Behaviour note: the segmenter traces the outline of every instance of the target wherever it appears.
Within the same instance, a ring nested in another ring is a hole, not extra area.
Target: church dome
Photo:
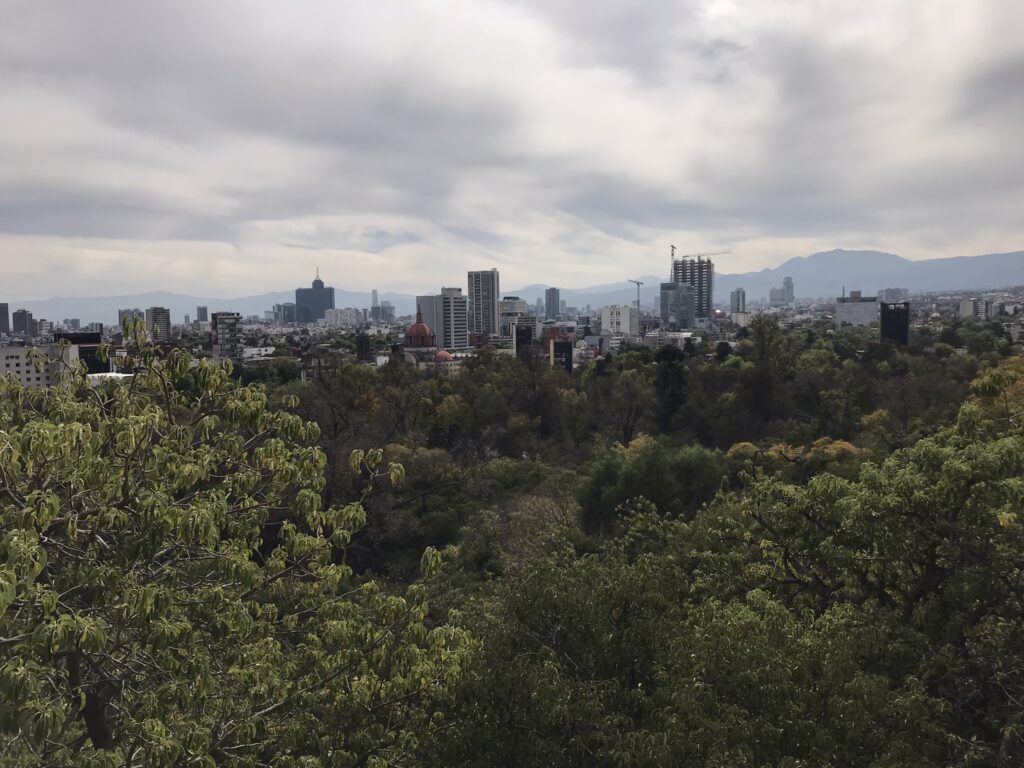
[[[434,363],[451,362],[455,359],[452,354],[445,350],[441,350],[437,352],[434,358]]]
[[[421,311],[418,306],[417,313],[416,322],[407,329],[405,339],[405,346],[412,349],[419,348],[427,348],[436,347],[436,338],[433,330],[423,320]]]

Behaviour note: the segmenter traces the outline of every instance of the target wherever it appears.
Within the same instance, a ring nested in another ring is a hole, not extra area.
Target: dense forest
[[[377,369],[348,362],[310,366],[306,380],[239,383],[230,370],[176,349],[165,356],[141,344],[133,379],[92,388],[80,374],[59,387],[30,390],[0,379],[0,765],[19,766],[909,766],[1018,766],[1024,763],[1024,359],[1012,354],[999,324],[966,323],[914,333],[908,348],[879,343],[875,332],[824,325],[785,329],[763,315],[735,342],[620,351],[572,372],[482,349],[455,377],[430,377],[399,361]]]

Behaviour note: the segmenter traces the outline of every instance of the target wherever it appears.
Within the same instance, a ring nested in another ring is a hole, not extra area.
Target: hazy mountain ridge
[[[867,296],[885,287],[903,287],[912,291],[981,290],[1024,284],[1024,251],[915,261],[879,251],[851,251],[838,249],[790,259],[776,267],[740,274],[721,273],[727,260],[716,260],[715,297],[718,304],[728,303],[728,293],[739,286],[745,289],[748,301],[767,298],[769,288],[780,287],[785,276],[793,277],[797,297],[835,297],[844,290],[862,290]],[[41,300],[9,301],[10,311],[26,307],[37,317],[60,321],[65,318],[78,318],[83,322],[116,323],[119,308],[165,306],[171,310],[172,322],[181,323],[186,313],[194,320],[197,305],[206,305],[210,312],[225,310],[260,316],[274,304],[294,301],[294,290],[231,298],[205,297],[161,291],[109,297],[57,297]],[[577,289],[560,287],[560,296],[569,306],[597,308],[604,305],[631,303],[636,300],[636,286],[624,280],[620,283],[601,284]],[[335,289],[336,307],[369,307],[370,292]],[[415,295],[381,291],[380,300],[393,302],[399,315],[415,312]],[[641,302],[648,305],[658,301],[659,285],[667,276],[641,276]],[[532,304],[543,297],[547,284],[531,284],[519,289],[504,289],[501,295],[516,295]]]

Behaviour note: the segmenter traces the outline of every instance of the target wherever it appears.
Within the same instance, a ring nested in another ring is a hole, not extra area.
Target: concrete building
[[[0,334],[6,334],[11,332],[9,313],[9,307],[7,303],[0,303]]]
[[[196,322],[209,322],[208,306],[198,305],[196,313]]]
[[[145,313],[145,329],[151,341],[155,342],[166,341],[171,338],[171,330],[170,313],[169,309],[162,307],[149,307]]]
[[[876,297],[863,297],[860,291],[851,291],[849,296],[837,298],[836,303],[834,319],[836,326],[867,326],[879,320],[879,303]]]
[[[468,300],[462,293],[461,288],[443,287],[441,294],[417,296],[418,311],[422,313],[423,321],[435,334],[438,347],[448,349],[466,349],[469,345],[468,322]]]
[[[499,303],[499,332],[502,337],[511,337],[512,333],[511,329],[518,318],[533,314],[533,311],[528,303],[516,296],[506,296]]]
[[[79,348],[73,344],[62,348],[56,344],[37,347],[11,346],[0,347],[0,375],[12,376],[24,387],[45,387],[57,384],[72,363],[78,360]],[[41,356],[35,360],[29,358],[35,355]]]
[[[783,283],[784,299],[787,306],[792,306],[795,302],[795,297],[794,282],[792,277],[784,277]]]
[[[545,290],[544,305],[544,315],[546,320],[556,320],[559,318],[561,302],[560,297],[560,289],[552,287]]]
[[[730,313],[733,314],[746,312],[746,306],[745,289],[741,288],[737,288],[730,293]]]
[[[489,336],[497,336],[500,332],[500,302],[499,273],[496,267],[488,270],[468,271],[468,292],[469,332]]]
[[[325,287],[318,272],[310,288],[299,288],[295,290],[296,322],[305,324],[314,323],[325,318],[326,311],[335,307],[334,287]]]
[[[211,335],[213,358],[217,360],[230,359],[235,367],[240,367],[244,360],[244,346],[240,327],[242,320],[241,314],[234,312],[213,312],[211,319]]]
[[[639,336],[640,330],[638,309],[633,305],[614,305],[601,308],[601,333],[615,337],[630,336]]]
[[[326,310],[324,320],[327,326],[338,328],[355,328],[364,324],[365,320],[362,310],[349,307],[351,308],[338,308]]]
[[[660,284],[660,312],[662,328],[676,330],[693,327],[695,318],[695,294],[692,286],[685,283],[668,282]]]
[[[897,303],[909,300],[909,290],[905,288],[883,288],[878,291],[878,300],[881,302]]]
[[[714,266],[711,260],[699,256],[695,258],[672,259],[671,282],[688,284],[693,287],[694,295],[695,319],[706,321],[713,317],[713,300]]]
[[[993,309],[993,302],[975,297],[961,300],[959,307],[959,317],[966,318],[972,317],[985,322],[994,316]]]

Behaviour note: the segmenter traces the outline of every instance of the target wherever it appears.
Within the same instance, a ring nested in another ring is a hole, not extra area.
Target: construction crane
[[[638,317],[640,313],[640,288],[644,283],[638,280],[628,279],[628,282],[634,283],[637,287],[637,296],[636,305],[638,312]]]

